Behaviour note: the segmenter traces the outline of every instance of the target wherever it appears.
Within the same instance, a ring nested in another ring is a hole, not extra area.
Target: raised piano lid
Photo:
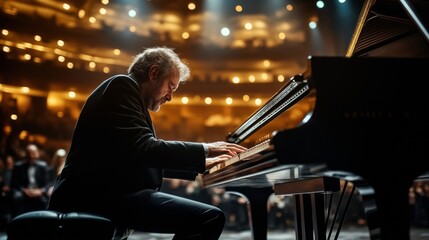
[[[375,57],[429,57],[429,49],[428,45],[429,41],[429,1],[425,0],[367,0],[364,3],[346,54],[346,57],[366,57],[370,56]]]
[[[288,80],[285,85],[270,98],[266,103],[247,118],[244,122],[228,135],[227,141],[236,143],[240,143],[254,133],[259,130],[267,124],[290,108],[301,99],[309,94],[310,88],[306,80],[300,74]],[[266,135],[261,136],[266,138]],[[255,143],[251,144],[255,146]]]

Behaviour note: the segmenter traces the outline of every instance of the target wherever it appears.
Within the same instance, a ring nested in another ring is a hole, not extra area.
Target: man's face
[[[171,74],[162,79],[158,79],[157,72],[157,68],[158,67],[154,66],[153,73],[151,69],[149,87],[143,91],[147,94],[143,94],[147,97],[144,97],[148,108],[148,110],[155,112],[159,111],[161,105],[167,102],[172,100],[173,94],[177,89],[179,85],[179,74],[175,67]]]
[[[32,145],[31,145],[27,147],[26,151],[27,157],[30,162],[35,162],[39,157],[39,152],[36,146]]]

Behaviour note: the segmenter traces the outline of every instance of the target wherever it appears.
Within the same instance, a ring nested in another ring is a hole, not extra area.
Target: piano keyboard
[[[213,173],[228,166],[236,163],[241,161],[245,161],[252,158],[250,158],[250,157],[263,151],[267,150],[271,148],[270,140],[266,140],[252,147],[228,160],[211,168],[208,173]]]

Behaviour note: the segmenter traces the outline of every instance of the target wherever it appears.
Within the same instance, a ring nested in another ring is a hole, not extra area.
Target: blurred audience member
[[[12,155],[6,155],[5,157],[0,159],[0,231],[5,231],[7,223],[11,220],[11,205],[10,188],[10,184],[11,176],[14,165],[14,159]]]
[[[66,154],[67,153],[66,150],[61,148],[62,149],[58,149],[54,154],[52,158],[51,167],[53,171],[55,178],[60,174],[65,164]]]
[[[26,148],[26,154],[25,159],[16,162],[15,166],[12,172],[11,182],[12,204],[12,216],[16,216],[22,213],[35,210],[41,210],[47,208],[48,198],[48,189],[51,185],[50,176],[50,169],[45,161],[40,160],[39,149],[35,144],[29,144]]]
[[[51,161],[50,168],[50,177],[51,185],[48,189],[47,195],[50,197],[53,189],[53,187],[57,177],[61,172],[65,164],[66,155],[67,153],[65,149],[59,148],[54,154]]]
[[[6,155],[6,156],[2,161],[0,164],[4,165],[2,166],[4,167],[0,167],[0,172],[1,192],[1,196],[4,196],[9,195],[10,191],[10,185],[12,174],[12,173],[14,166],[15,163],[14,158],[12,155]]]

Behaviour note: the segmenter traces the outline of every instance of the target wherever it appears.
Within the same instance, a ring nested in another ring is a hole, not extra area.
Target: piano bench
[[[326,176],[307,176],[295,179],[284,182],[274,183],[274,191],[276,195],[286,195],[299,194],[322,193],[329,193],[336,192],[340,190],[340,181],[338,178]]]
[[[68,213],[64,213],[48,210],[41,210],[24,213],[15,217],[8,223],[6,231],[7,235],[7,240],[74,240],[91,240],[95,239],[100,240],[121,240],[126,239],[132,234],[133,230],[123,227],[117,226],[110,220],[106,218],[92,214],[75,212]]]

